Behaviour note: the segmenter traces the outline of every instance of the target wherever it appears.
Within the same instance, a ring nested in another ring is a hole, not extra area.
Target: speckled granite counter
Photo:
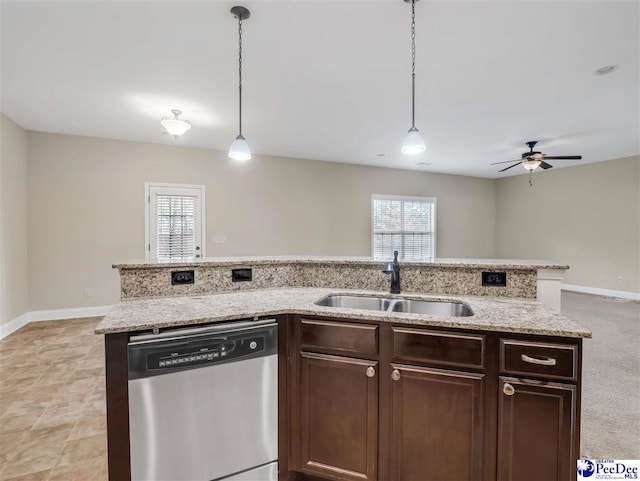
[[[223,257],[203,258],[196,261],[184,262],[159,263],[140,260],[124,262],[113,264],[113,268],[126,269],[151,269],[169,267],[196,267],[219,266],[234,266],[250,264],[256,265],[293,264],[324,264],[329,265],[344,264],[380,267],[384,261],[374,260],[370,257],[358,256],[247,256],[245,257]],[[570,266],[550,261],[540,260],[492,259],[436,258],[431,260],[417,261],[400,261],[401,266],[414,267],[482,268],[491,269],[524,269],[528,270],[543,269],[557,269],[566,270]]]
[[[120,272],[122,299],[165,297],[206,294],[222,292],[291,287],[323,287],[337,289],[359,289],[380,291],[388,289],[389,278],[382,270],[383,262],[364,257],[279,256],[275,257],[243,257],[202,259],[194,262],[154,263],[139,261],[113,264]],[[402,291],[411,293],[520,298],[538,299],[546,303],[539,294],[541,272],[552,273],[559,280],[567,266],[553,262],[530,260],[450,259],[435,259],[431,261],[401,262],[401,281]],[[504,287],[482,285],[482,271],[506,273],[507,283]],[[171,285],[171,271],[194,270],[195,283],[191,284]],[[236,268],[251,268],[253,273],[252,280],[248,282],[232,282],[232,271]],[[559,292],[560,280],[555,289]]]
[[[138,331],[158,328],[193,325],[212,322],[281,314],[323,315],[332,317],[477,330],[508,332],[579,338],[591,337],[591,333],[569,319],[531,300],[431,295],[410,295],[392,296],[385,292],[357,291],[320,288],[284,288],[224,293],[191,297],[181,297],[129,300],[122,301],[111,309],[96,329],[97,334]],[[400,297],[413,299],[448,300],[467,303],[474,310],[474,315],[467,317],[452,317],[327,307],[313,304],[328,294],[344,293],[365,295],[374,294],[389,297]]]

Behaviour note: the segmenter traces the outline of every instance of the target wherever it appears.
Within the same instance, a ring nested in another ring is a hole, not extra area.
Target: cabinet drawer
[[[378,325],[336,322],[308,319],[301,319],[301,349],[305,351],[328,351],[343,354],[350,354],[373,357],[378,355]]]
[[[423,363],[451,367],[484,369],[485,361],[485,336],[451,333],[400,327],[393,327],[392,355],[394,361],[404,361],[414,363]]]
[[[576,345],[541,343],[503,339],[500,339],[500,371],[507,374],[532,375],[548,378],[577,381],[577,359],[578,349]]]

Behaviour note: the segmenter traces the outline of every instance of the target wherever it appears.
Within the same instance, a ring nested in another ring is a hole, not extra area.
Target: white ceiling
[[[427,152],[416,157],[400,154],[401,141],[410,125],[410,6],[401,0],[324,1],[252,1],[241,2],[252,11],[244,26],[244,133],[254,153],[497,178],[525,172],[518,167],[500,175],[489,163],[519,158],[527,140],[540,140],[539,149],[550,155],[583,155],[583,162],[594,162],[640,154],[640,3],[635,1],[429,1],[417,2],[417,125],[427,141]],[[2,111],[26,129],[226,150],[237,134],[237,23],[228,11],[237,1],[88,1],[57,2],[43,1],[2,1]],[[162,132],[159,119],[180,108],[194,128],[177,141]],[[593,70],[613,63],[620,68],[610,75],[594,76]],[[556,168],[578,162],[552,161]]]

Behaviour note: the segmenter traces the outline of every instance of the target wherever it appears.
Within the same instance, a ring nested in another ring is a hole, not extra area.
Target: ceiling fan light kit
[[[177,117],[183,113],[179,110],[174,110],[170,111],[174,114],[173,118],[162,117],[161,124],[166,130],[169,134],[173,135],[175,139],[182,135],[190,129],[191,125],[188,120],[182,120]]]
[[[231,8],[231,13],[238,21],[238,36],[239,40],[238,47],[239,97],[239,133],[229,148],[228,156],[234,160],[243,161],[251,159],[251,151],[248,143],[242,134],[242,22],[250,17],[250,12],[247,8],[240,6],[235,6]]]
[[[425,151],[426,149],[425,141],[415,125],[415,40],[415,3],[419,0],[404,0],[404,2],[411,3],[411,47],[412,69],[412,123],[407,135],[404,139],[402,146],[402,152],[409,155],[414,155]]]
[[[522,164],[525,169],[529,171],[533,171],[534,170],[541,165],[541,161],[539,160],[532,159],[522,160]]]

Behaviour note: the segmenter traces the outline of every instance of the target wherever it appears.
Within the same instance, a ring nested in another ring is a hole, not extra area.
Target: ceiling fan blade
[[[521,164],[523,162],[521,161],[517,163],[510,166],[499,171],[499,172],[503,172],[509,169],[511,169],[511,168]]]
[[[545,154],[544,159],[561,160],[578,160],[582,159],[582,155],[572,156],[546,156]]]
[[[553,166],[543,161],[542,160],[539,166],[539,167],[546,170],[547,169],[552,168]]]
[[[512,162],[520,162],[523,160],[521,159],[517,159],[519,160],[514,160],[499,162],[493,163],[488,165],[495,165],[507,163]]]

